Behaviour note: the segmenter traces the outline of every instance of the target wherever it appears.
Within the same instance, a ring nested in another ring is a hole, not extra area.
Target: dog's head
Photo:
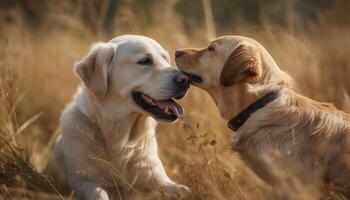
[[[263,71],[261,53],[256,42],[248,38],[236,36],[224,36],[216,39],[210,42],[206,47],[197,49],[193,48],[183,49],[177,50],[175,56],[178,67],[190,76],[193,84],[204,89],[207,88],[221,86],[227,87],[239,83],[256,83],[261,76]]]
[[[248,104],[246,100],[255,98],[256,94],[258,90],[264,92],[275,89],[281,85],[288,85],[290,79],[288,75],[279,69],[277,65],[265,48],[256,41],[250,38],[239,36],[223,36],[211,41],[208,45],[203,48],[194,48],[180,49],[176,51],[175,56],[176,63],[181,71],[187,74],[191,79],[192,84],[206,90],[214,99],[218,105],[223,116],[231,115],[223,112],[228,109],[232,109],[232,104],[237,112],[240,108]],[[241,101],[241,105],[236,105],[240,103]]]
[[[76,72],[82,81],[85,87],[94,98],[102,102],[107,102],[110,107],[127,107],[134,111],[146,113],[151,115],[157,119],[167,121],[174,121],[183,115],[183,108],[175,102],[173,98],[179,99],[183,97],[189,87],[189,77],[170,66],[170,61],[168,53],[154,40],[147,37],[131,35],[125,35],[117,37],[106,43],[95,43],[86,57],[75,65]],[[127,104],[118,105],[121,101]]]

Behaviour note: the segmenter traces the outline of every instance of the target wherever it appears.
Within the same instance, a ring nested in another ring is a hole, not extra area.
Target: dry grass
[[[12,19],[10,22],[0,18],[0,94],[0,199],[57,199],[61,198],[48,178],[39,173],[45,164],[57,131],[59,115],[74,93],[78,83],[72,69],[73,63],[84,56],[92,42],[110,40],[104,32],[93,33],[86,28],[83,23],[74,16],[63,13],[54,13],[48,17],[41,27],[34,29],[25,23],[20,11],[14,10],[5,14]],[[220,118],[216,107],[206,94],[196,88],[191,88],[189,94],[182,102],[186,111],[186,116],[175,124],[160,124],[158,134],[160,154],[169,175],[178,182],[188,185],[193,191],[189,199],[272,199],[271,189],[250,171],[230,149],[230,143],[235,136]],[[254,37],[268,49],[282,68],[294,77],[299,92],[317,100],[333,102],[338,108],[350,111],[350,103],[348,95],[350,91],[350,60],[348,48],[350,44],[350,27],[333,27],[329,29],[327,24],[317,23],[306,32],[293,29],[271,26],[266,22],[264,27],[252,27],[243,22],[238,26],[225,32],[232,34],[240,34]],[[131,11],[125,10],[126,19],[121,16],[120,27],[114,31],[115,35],[131,32],[148,35],[156,39],[172,53],[177,48],[188,46],[200,46],[206,43],[205,27],[196,27],[189,36],[183,29],[177,15],[170,4],[165,7],[164,15],[152,27],[142,31],[127,20],[134,19]],[[328,194],[323,198],[332,199],[343,199],[335,194]],[[211,34],[216,32],[211,30]]]

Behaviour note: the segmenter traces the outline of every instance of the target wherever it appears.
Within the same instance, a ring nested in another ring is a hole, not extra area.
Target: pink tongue
[[[163,109],[169,108],[172,112],[172,113],[178,117],[180,117],[184,114],[183,113],[182,107],[170,100],[158,101],[160,100],[154,100],[157,105],[162,109],[165,110]]]

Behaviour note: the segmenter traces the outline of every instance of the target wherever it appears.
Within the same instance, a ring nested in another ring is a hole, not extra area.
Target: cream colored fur
[[[75,69],[83,84],[79,89],[73,100],[63,112],[60,121],[61,133],[57,141],[49,167],[55,179],[63,185],[67,184],[80,199],[93,200],[106,200],[111,198],[108,192],[114,193],[116,198],[128,199],[151,198],[160,199],[160,194],[170,198],[178,199],[185,195],[188,191],[187,187],[173,182],[167,175],[157,152],[156,129],[157,121],[134,103],[131,94],[134,90],[142,91],[153,98],[159,99],[170,98],[172,94],[173,74],[179,72],[170,67],[168,54],[158,43],[151,39],[143,36],[126,35],[117,37],[106,43],[95,43],[86,57],[75,65]],[[141,66],[136,63],[145,56],[151,57],[154,63],[150,66]]]

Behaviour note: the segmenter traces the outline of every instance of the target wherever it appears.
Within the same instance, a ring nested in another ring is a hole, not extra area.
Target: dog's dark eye
[[[153,64],[153,63],[152,59],[146,57],[142,59],[137,62],[137,64],[144,65],[149,65]]]
[[[215,50],[214,46],[209,46],[208,49],[208,51],[215,51]]]

